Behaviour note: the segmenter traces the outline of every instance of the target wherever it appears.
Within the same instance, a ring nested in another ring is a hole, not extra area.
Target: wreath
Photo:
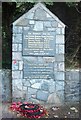
[[[10,109],[10,110],[15,111],[19,113],[20,113],[21,116],[28,118],[40,118],[45,115],[47,115],[47,111],[43,108],[44,107],[39,104],[27,103],[16,102],[18,103],[15,102],[11,104]]]

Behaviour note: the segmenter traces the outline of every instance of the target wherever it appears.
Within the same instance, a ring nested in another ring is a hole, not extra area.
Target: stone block
[[[47,101],[49,93],[45,91],[40,91],[42,90],[38,91],[37,92],[37,98],[38,100]]]
[[[65,80],[65,76],[64,72],[55,72],[55,80]]]
[[[18,30],[17,26],[13,26],[13,33],[17,33],[18,31]]]
[[[13,34],[13,43],[22,43],[22,34]]]
[[[23,77],[23,72],[21,71],[12,71],[12,78],[15,79],[22,79]]]
[[[55,92],[55,84],[56,84],[54,80],[52,83],[51,81],[51,84],[49,88],[49,92],[51,93]]]
[[[64,44],[64,35],[56,35],[56,44]]]
[[[31,87],[33,88],[40,89],[41,87],[41,83],[35,83],[34,85],[33,83]]]
[[[18,44],[12,44],[12,51],[17,51],[18,49]]]
[[[45,21],[44,23],[44,27],[52,27],[51,24],[51,22],[49,21]]]
[[[39,9],[36,9],[34,19],[37,20],[46,20],[47,18],[46,17],[46,13],[44,9],[41,8],[37,8]]]
[[[41,90],[48,91],[49,91],[49,86],[47,82],[43,82],[41,85]]]
[[[14,90],[18,90],[22,91],[22,79],[13,79],[13,82]]]
[[[64,45],[59,45],[59,49],[58,47],[59,51],[59,54],[64,54],[65,53],[64,49]]]
[[[19,70],[22,70],[23,68],[23,61],[19,61]]]
[[[25,79],[23,79],[22,84],[23,82],[23,86],[28,87],[32,86],[31,85],[29,81]]]
[[[64,57],[64,55],[62,54],[57,55],[55,56],[55,60],[56,62],[60,62],[65,60]]]
[[[18,61],[14,60],[13,62],[12,60],[12,70],[18,70],[19,64],[18,66]]]
[[[61,33],[64,34],[65,34],[65,29],[63,28],[61,28]]]
[[[27,98],[30,99],[32,96],[33,95],[35,94],[36,96],[37,89],[36,89],[29,87],[28,88],[27,94],[28,94]]]
[[[64,91],[64,81],[56,81],[56,91]]]
[[[61,34],[61,28],[56,28],[56,34]]]
[[[22,51],[22,44],[18,44],[18,51]]]
[[[15,60],[22,60],[22,53],[20,52],[12,52],[12,59]]]
[[[17,33],[22,33],[22,27],[18,26],[17,27]]]
[[[51,22],[52,26],[53,27],[57,27],[58,24],[57,21],[53,21]]]
[[[33,20],[29,20],[29,24],[34,24],[36,22]]]
[[[32,30],[37,31],[43,31],[43,22],[41,21],[36,21],[34,27],[34,29]]]
[[[55,28],[47,28],[49,32],[50,31],[55,31],[57,29]]]
[[[28,13],[30,14],[25,15],[25,18],[32,19],[34,19],[34,12],[29,13],[31,12]]]
[[[58,71],[65,71],[65,69],[64,62],[59,62],[58,65]]]

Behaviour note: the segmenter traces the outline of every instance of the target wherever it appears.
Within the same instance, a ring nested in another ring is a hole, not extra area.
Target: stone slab
[[[41,91],[37,91],[37,98],[38,100],[47,101],[48,95],[49,95],[48,92],[43,91],[39,90]]]

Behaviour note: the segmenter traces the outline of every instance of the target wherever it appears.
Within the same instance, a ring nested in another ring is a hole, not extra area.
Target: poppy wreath
[[[44,108],[42,108],[44,107],[39,104],[27,103],[16,102],[18,103],[15,102],[11,104],[10,109],[10,110],[15,111],[21,114],[21,116],[29,118],[40,118],[48,113],[47,112]]]

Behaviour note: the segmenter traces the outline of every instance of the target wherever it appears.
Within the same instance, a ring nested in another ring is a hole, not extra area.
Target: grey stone
[[[58,71],[65,71],[65,69],[64,62],[59,62],[58,65]]]
[[[18,44],[18,51],[22,51],[22,44]]]
[[[54,80],[52,83],[51,81],[51,84],[49,88],[49,92],[51,93],[55,92],[55,84],[56,84]]]
[[[20,52],[12,52],[12,59],[15,60],[22,60],[22,53]]]
[[[13,34],[13,43],[22,43],[22,34]]]
[[[65,80],[65,77],[64,72],[55,72],[55,80]]]
[[[64,55],[62,54],[58,54],[60,55],[56,55],[55,60],[57,62],[59,62],[62,61],[60,62],[64,61]]]
[[[18,30],[17,33],[22,33],[22,27],[18,26],[17,27]]]
[[[51,22],[49,21],[45,21],[44,23],[44,27],[51,27]]]
[[[51,22],[52,26],[53,27],[57,27],[58,24],[57,21],[53,21]]]
[[[61,33],[64,34],[65,34],[65,29],[63,28],[61,28]]]
[[[18,66],[18,61],[14,61],[16,60],[12,61],[12,70],[18,70],[19,64]]]
[[[64,44],[64,35],[56,35],[56,44]]]
[[[56,34],[61,34],[61,28],[56,28]]]
[[[43,82],[41,85],[41,90],[48,91],[49,90],[49,86],[47,82]]]
[[[17,26],[13,26],[13,33],[17,33],[18,31],[18,30]]]
[[[45,13],[44,9],[40,8],[37,8],[35,12],[35,14],[34,19],[39,20],[46,20],[46,11]]]
[[[36,95],[37,89],[36,89],[29,87],[28,88],[27,94],[28,94],[27,98],[29,99],[33,96],[31,95]]]
[[[33,20],[29,20],[29,24],[34,24],[36,22]]]
[[[55,31],[57,29],[55,28],[47,28],[49,32],[50,31]]]
[[[23,72],[21,71],[12,71],[12,78],[15,79],[22,79],[23,77]]]
[[[36,21],[34,27],[34,29],[32,30],[37,31],[43,31],[43,22],[41,21]]]
[[[64,91],[64,81],[57,81],[56,84],[56,91]]]
[[[22,19],[15,24],[18,26],[27,26],[28,24],[28,20],[24,18]]]
[[[37,98],[38,100],[47,101],[47,100],[49,93],[45,91],[43,91],[39,90],[41,91],[37,91]]]
[[[24,17],[30,19],[34,19],[34,12],[32,12],[28,14]]]
[[[23,61],[19,61],[19,70],[22,70],[23,68]]]
[[[41,87],[41,83],[36,83],[31,86],[33,88],[40,89]]]
[[[17,51],[18,49],[18,44],[12,44],[12,51]]]
[[[25,79],[26,80],[23,80],[22,84],[23,82],[23,86],[28,87],[30,87],[30,82],[29,81]]]
[[[64,45],[59,45],[58,51],[59,49],[59,54],[64,54],[65,50],[64,52]]]

